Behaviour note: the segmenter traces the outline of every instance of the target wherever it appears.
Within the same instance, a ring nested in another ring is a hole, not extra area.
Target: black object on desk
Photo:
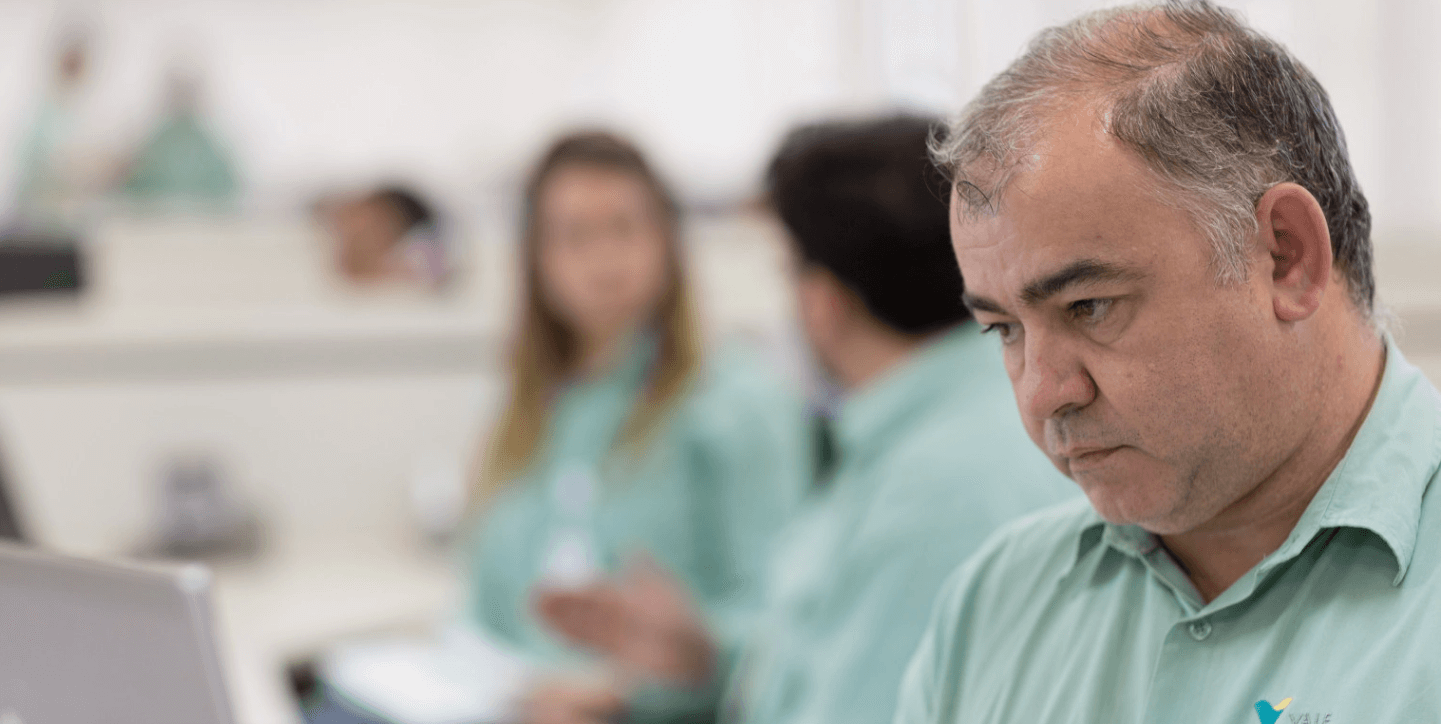
[[[46,234],[9,232],[0,239],[0,294],[44,292],[77,293],[86,285],[79,240],[69,237]]]
[[[24,542],[26,541],[17,513],[7,491],[6,480],[2,464],[0,464],[0,540],[6,540]]]

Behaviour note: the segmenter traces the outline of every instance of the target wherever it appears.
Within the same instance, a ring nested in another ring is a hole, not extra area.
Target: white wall
[[[332,181],[392,175],[413,176],[449,190],[461,202],[478,189],[508,182],[555,128],[587,118],[609,121],[638,134],[694,200],[728,199],[746,193],[779,133],[795,119],[903,105],[952,111],[1009,61],[1036,30],[1105,3],[1089,0],[92,0],[78,4],[36,0],[0,2],[0,112],[0,170],[14,168],[13,149],[43,82],[54,28],[74,16],[90,17],[98,31],[97,86],[109,133],[119,140],[141,135],[159,100],[161,71],[176,54],[197,58],[209,77],[209,106],[260,200],[295,204],[294,192]],[[1236,0],[1254,23],[1289,44],[1328,86],[1348,134],[1359,173],[1374,202],[1382,238],[1441,227],[1441,105],[1441,46],[1429,41],[1441,30],[1441,8],[1425,0]]]

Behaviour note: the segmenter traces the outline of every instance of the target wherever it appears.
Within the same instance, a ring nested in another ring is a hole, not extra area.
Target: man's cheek
[[[1002,346],[1003,363],[1014,390],[1019,383],[1024,367],[1023,351],[1020,345],[1012,345]]]
[[[1025,418],[1024,423],[1028,434],[1032,441],[1041,451],[1049,456],[1045,442],[1044,425],[1044,421],[1029,418]]]

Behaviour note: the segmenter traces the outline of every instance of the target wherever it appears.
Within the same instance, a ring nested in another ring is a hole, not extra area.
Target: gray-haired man
[[[1001,532],[952,578],[903,686],[898,724],[1018,722],[1441,722],[1441,396],[1371,323],[1373,290],[1367,204],[1354,179],[1339,126],[1323,88],[1285,49],[1208,3],[1179,2],[1158,7],[1104,11],[1044,33],[971,104],[936,151],[954,178],[952,235],[972,311],[1001,339],[1020,410],[1033,439],[1090,499],[1034,516]]]

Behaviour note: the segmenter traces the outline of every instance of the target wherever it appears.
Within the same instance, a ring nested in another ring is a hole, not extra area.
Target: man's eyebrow
[[[967,292],[962,294],[961,301],[967,308],[973,312],[979,311],[993,314],[1004,315],[1009,313],[997,303],[984,297],[974,296]]]
[[[1026,285],[1021,294],[1022,301],[1029,306],[1043,301],[1073,286],[1099,282],[1133,281],[1145,275],[1133,267],[1092,259],[1081,259],[1047,276],[1033,281]]]

